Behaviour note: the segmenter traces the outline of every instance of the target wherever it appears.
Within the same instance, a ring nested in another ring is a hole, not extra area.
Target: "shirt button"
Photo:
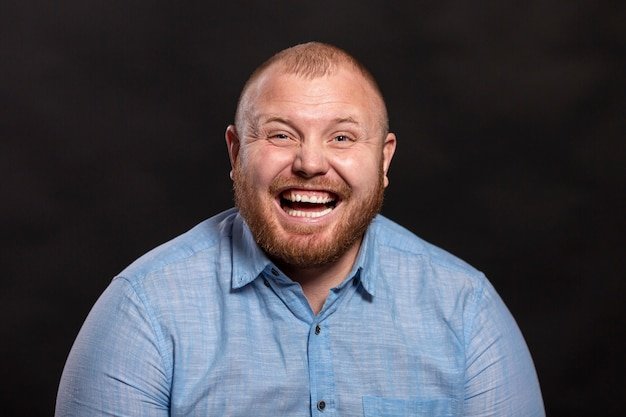
[[[273,269],[272,267],[271,272],[274,276],[278,276],[279,274],[279,273],[274,267]]]
[[[266,287],[270,287],[269,281],[267,279],[263,279],[264,284]]]
[[[315,334],[318,335],[320,334],[321,330],[321,328],[319,324],[317,326],[316,324],[315,330]]]
[[[325,401],[321,400],[317,402],[317,409],[320,411],[324,411],[326,405]]]

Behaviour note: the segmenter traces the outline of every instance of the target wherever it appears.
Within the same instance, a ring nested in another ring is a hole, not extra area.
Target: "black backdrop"
[[[534,356],[549,416],[617,416],[624,407],[624,280],[624,171],[626,19],[625,2],[591,1],[390,1],[290,2],[122,1],[72,0],[63,1],[4,1],[0,8],[0,104],[2,227],[0,306],[3,416],[50,416],[61,371],[74,338],[89,309],[112,277],[138,255],[231,205],[229,166],[222,133],[233,116],[237,95],[250,70],[275,51],[309,39],[336,43],[362,60],[377,77],[388,101],[392,129],[399,137],[384,213],[428,240],[451,251],[486,272],[515,315]]]

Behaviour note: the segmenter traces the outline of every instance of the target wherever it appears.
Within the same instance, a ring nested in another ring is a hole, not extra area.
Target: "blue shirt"
[[[451,416],[544,416],[542,399],[532,360],[516,323],[484,275],[443,250],[429,244],[380,215],[374,219],[365,236],[354,267],[342,284],[331,290],[324,306],[317,316],[312,312],[299,284],[289,279],[260,250],[237,210],[232,209],[203,222],[190,231],[144,255],[115,278],[92,309],[73,346],[61,380],[56,407],[56,416]]]

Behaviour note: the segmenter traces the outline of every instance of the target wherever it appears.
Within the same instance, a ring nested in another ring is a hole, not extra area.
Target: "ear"
[[[235,167],[237,159],[239,155],[240,146],[240,142],[235,125],[229,125],[226,130],[225,134],[225,138],[226,142],[232,169]]]
[[[383,164],[384,186],[385,188],[389,185],[388,172],[396,147],[396,137],[394,133],[388,133],[384,141],[383,146]]]

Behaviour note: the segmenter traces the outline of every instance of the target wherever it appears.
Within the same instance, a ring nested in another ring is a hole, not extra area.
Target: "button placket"
[[[323,412],[326,417],[335,416],[336,411],[334,407],[336,391],[332,357],[330,347],[331,339],[329,331],[330,328],[325,316],[314,317],[320,321],[311,322],[308,345],[309,365],[309,373],[311,392],[311,414],[321,416]]]

